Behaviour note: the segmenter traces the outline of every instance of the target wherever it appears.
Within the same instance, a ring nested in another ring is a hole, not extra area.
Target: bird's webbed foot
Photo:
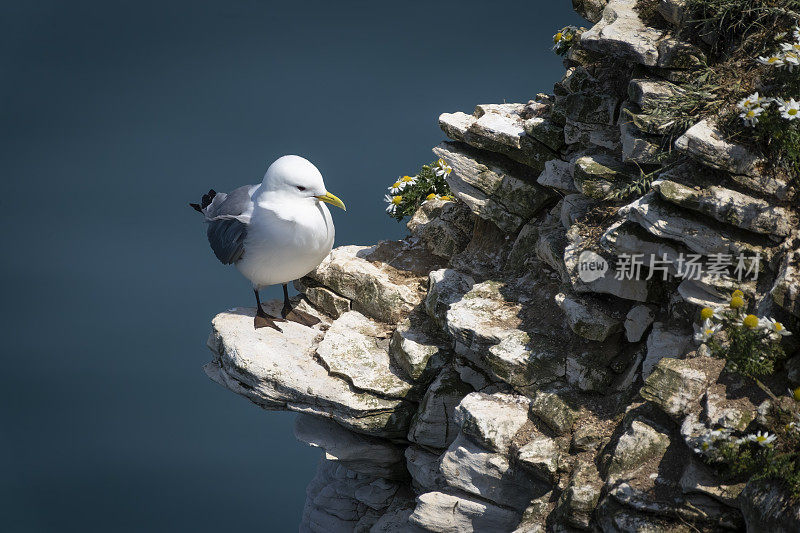
[[[320,323],[320,320],[316,317],[308,313],[286,306],[283,307],[281,315],[284,319],[301,324],[302,325],[310,327]]]
[[[277,322],[281,322],[285,319],[270,316],[264,312],[259,310],[254,318],[254,328],[258,329],[266,327],[272,328],[282,333],[282,330],[278,327]]]

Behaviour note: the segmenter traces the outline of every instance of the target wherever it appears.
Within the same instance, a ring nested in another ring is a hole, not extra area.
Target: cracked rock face
[[[687,2],[668,0],[637,6],[635,0],[572,0],[576,10],[593,23],[564,55],[565,73],[551,91],[525,103],[480,104],[470,113],[442,113],[438,124],[449,139],[432,149],[453,168],[447,179],[455,201],[426,201],[408,221],[409,238],[366,246],[339,246],[313,271],[295,282],[299,308],[321,319],[313,328],[281,321],[282,331],[253,328],[253,309],[232,309],[215,316],[208,344],[214,356],[204,369],[212,379],[266,409],[296,411],[295,436],[323,453],[316,476],[308,485],[301,532],[625,532],[800,531],[800,513],[781,486],[771,481],[733,483],[707,464],[701,446],[712,430],[725,429],[737,437],[763,429],[768,398],[762,389],[724,369],[725,362],[692,338],[700,306],[726,305],[735,289],[743,291],[750,310],[778,318],[791,332],[800,333],[800,236],[796,190],[780,173],[768,172],[761,157],[722,135],[715,117],[700,118],[674,141],[650,113],[685,92],[698,64],[718,61],[678,37],[687,34]],[[735,271],[687,273],[680,257],[761,254],[760,277],[737,279]],[[782,342],[788,355],[768,384],[777,393],[800,384],[800,357],[796,335]],[[659,268],[645,260],[639,276],[619,275],[618,266],[633,254],[657,258]],[[277,316],[282,302],[267,302],[267,311]],[[662,16],[657,28],[646,24]]]

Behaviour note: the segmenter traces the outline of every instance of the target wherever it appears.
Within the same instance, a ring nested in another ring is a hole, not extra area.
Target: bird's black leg
[[[254,320],[254,327],[257,329],[265,327],[270,327],[282,333],[282,330],[275,324],[276,318],[269,315],[264,311],[260,299],[259,291],[254,288],[254,292],[257,304],[256,314]]]
[[[280,315],[284,318],[286,318],[288,314],[292,311],[291,303],[289,299],[287,283],[282,285],[283,289],[284,299],[283,307]]]
[[[314,316],[297,309],[293,309],[288,295],[288,289],[287,284],[283,284],[284,300],[284,304],[281,312],[281,316],[286,319],[308,326],[312,326],[317,324],[321,321]]]

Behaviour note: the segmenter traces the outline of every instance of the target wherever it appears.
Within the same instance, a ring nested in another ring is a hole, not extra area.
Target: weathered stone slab
[[[500,393],[490,394],[475,392],[463,398],[455,410],[455,419],[461,430],[467,437],[490,450],[501,453],[506,452],[517,433],[529,419],[528,414],[530,406],[530,400],[524,396]]]
[[[753,175],[757,173],[763,168],[765,161],[742,146],[726,141],[720,131],[709,120],[702,120],[690,128],[680,137],[675,142],[675,148],[712,167],[741,175]],[[775,191],[765,191],[770,193]]]
[[[520,514],[512,510],[481,500],[439,492],[428,492],[417,497],[417,505],[409,520],[410,524],[434,533],[477,533],[487,531],[511,531],[516,525],[520,518]]]
[[[787,252],[780,266],[778,274],[770,293],[774,301],[780,306],[795,316],[800,317],[800,249],[794,249]]]
[[[527,221],[534,215],[553,197],[552,192],[536,183],[537,173],[528,168],[503,158],[480,152],[460,143],[445,142],[433,149],[434,153],[448,162],[454,168],[447,180],[454,192],[472,208],[475,203],[464,197],[463,189],[453,185],[460,181],[480,191],[495,203],[494,208],[504,210],[514,218],[494,215],[486,209],[472,210],[479,216],[490,219],[502,229],[509,229],[513,232],[520,228],[509,224],[509,218]]]
[[[405,372],[414,381],[425,384],[429,383],[452,357],[451,341],[445,337],[428,316],[420,312],[413,312],[407,318],[400,322],[392,335],[389,347],[389,353],[392,358]]]
[[[424,274],[433,269],[440,268],[442,260],[430,254],[421,247],[414,247],[402,241],[385,241],[375,246],[344,246],[336,248],[308,277],[338,294],[351,300],[351,308],[373,319],[389,322],[397,322],[421,302],[424,297]]]
[[[455,439],[459,429],[455,420],[455,408],[465,396],[474,391],[470,386],[462,382],[458,373],[452,366],[447,366],[440,373],[427,390],[412,421],[407,437],[409,441],[425,446],[436,448],[446,448]]]
[[[404,467],[404,452],[402,447],[385,440],[358,434],[347,430],[332,420],[304,414],[300,414],[295,420],[294,433],[297,439],[310,445],[325,450],[325,460],[338,462],[350,470],[372,476],[393,479],[404,479],[408,477]]]
[[[587,339],[602,342],[611,335],[621,330],[622,324],[620,320],[614,317],[598,302],[589,297],[582,298],[572,294],[558,293],[555,297],[555,301],[559,307],[566,315],[567,322],[573,332]]]
[[[253,309],[234,309],[218,315],[212,321],[213,330],[208,342],[215,359],[204,367],[207,374],[215,381],[267,409],[296,411],[333,419],[344,427],[360,433],[391,438],[404,437],[415,408],[413,403],[397,399],[386,399],[367,392],[357,392],[344,380],[329,374],[325,368],[315,360],[315,351],[323,336],[318,326],[311,328],[292,322],[281,323],[282,333],[270,328],[253,329]],[[275,315],[279,314],[282,302],[272,301],[265,305],[266,311]]]
[[[640,391],[642,397],[656,404],[665,412],[677,420],[681,420],[689,411],[699,410],[698,403],[707,390],[709,376],[703,368],[703,360],[682,360],[669,357],[660,359]]]
[[[349,311],[334,321],[317,348],[317,355],[331,374],[342,378],[353,385],[355,389],[390,398],[415,398],[419,392],[408,378],[394,366],[388,352],[389,346],[389,332],[385,325],[374,322],[356,311]]]
[[[434,199],[423,203],[408,222],[407,227],[412,234],[420,239],[431,253],[442,258],[450,258],[464,249],[469,242],[474,223],[470,210],[464,203]]]
[[[767,235],[786,236],[798,223],[794,215],[782,207],[773,205],[766,201],[715,185],[703,187],[689,187],[670,180],[659,180],[653,184],[653,188],[659,193],[660,197],[674,204],[709,216],[721,222],[746,230]]]

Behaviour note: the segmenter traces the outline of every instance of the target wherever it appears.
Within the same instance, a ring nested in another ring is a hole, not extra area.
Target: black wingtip
[[[188,205],[194,209],[198,212],[202,214],[203,213],[202,209],[200,205],[195,203],[189,203]]]

